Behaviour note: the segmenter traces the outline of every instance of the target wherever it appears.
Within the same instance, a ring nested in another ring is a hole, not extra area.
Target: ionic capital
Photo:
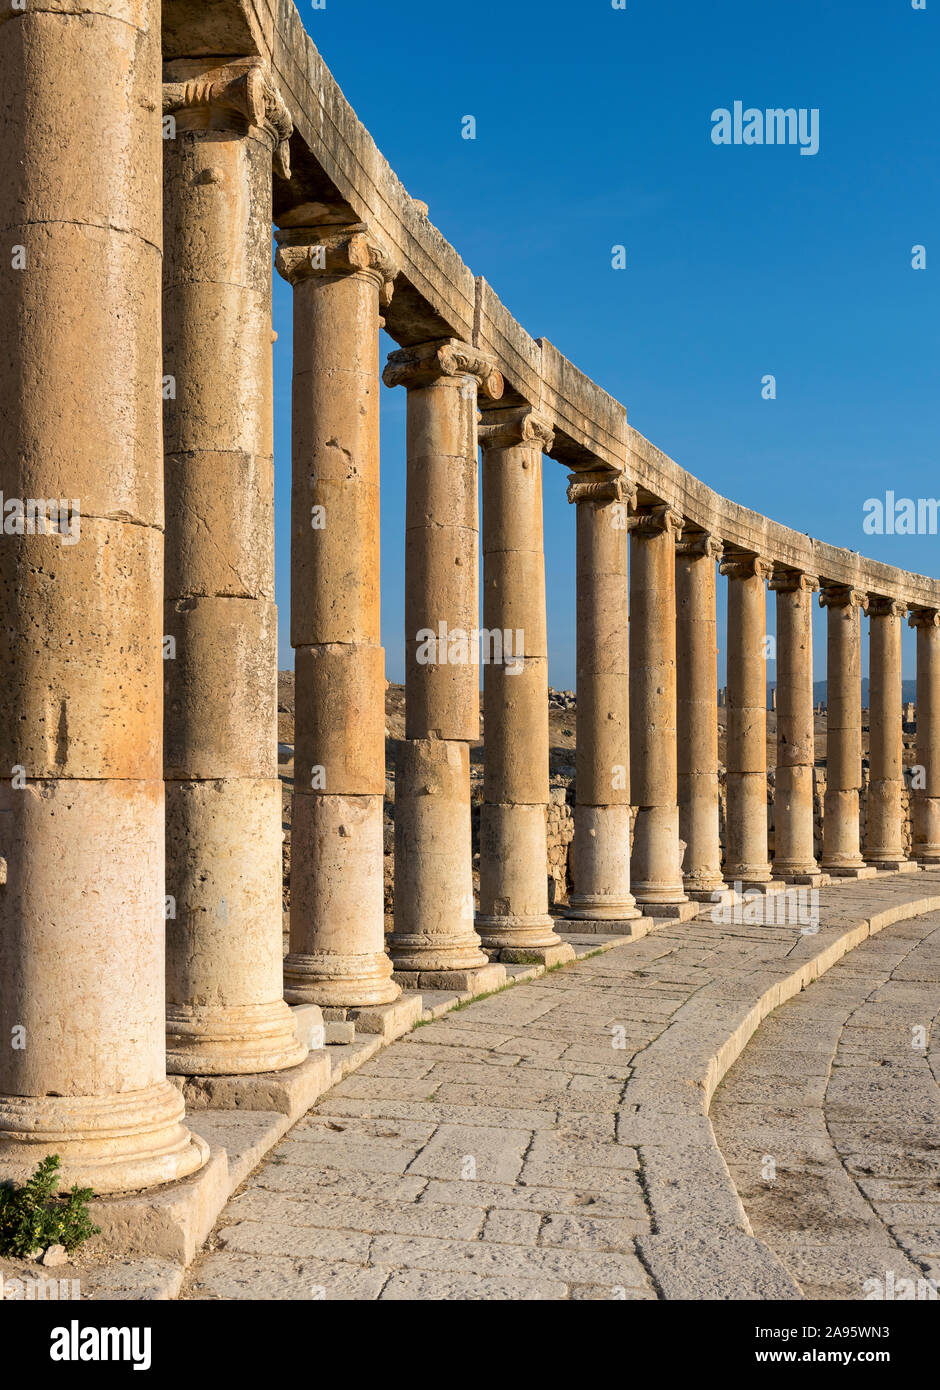
[[[795,592],[815,592],[819,587],[819,579],[815,576],[796,570],[774,570],[768,582],[768,586],[771,591],[788,593]]]
[[[909,626],[913,628],[935,628],[940,627],[940,610],[925,608],[912,608],[909,614],[908,621]]]
[[[771,561],[755,553],[737,553],[722,560],[719,566],[720,573],[730,579],[743,580],[754,578],[765,580],[769,579],[773,572],[773,565]]]
[[[686,531],[676,540],[676,551],[677,555],[690,558],[708,558],[712,560],[720,560],[724,550],[724,544],[721,539],[708,532],[690,532]]]
[[[483,449],[505,449],[524,444],[537,445],[543,453],[550,451],[554,441],[554,431],[551,421],[528,406],[485,412],[478,430],[479,443]]]
[[[397,350],[390,354],[382,377],[386,386],[403,385],[409,389],[431,385],[438,380],[468,376],[474,378],[482,394],[495,401],[502,396],[504,383],[492,354],[456,339],[442,339]]]
[[[189,59],[167,64],[166,71],[169,79],[163,83],[163,113],[175,115],[187,130],[215,130],[232,128],[239,133],[253,127],[266,130],[274,140],[274,164],[276,172],[285,179],[290,177],[289,141],[293,128],[289,113],[272,79],[266,61],[259,58],[249,58],[199,70],[199,63]],[[171,80],[178,75],[182,80]]]
[[[631,520],[631,530],[640,537],[650,537],[664,533],[680,536],[684,526],[684,519],[681,513],[672,508],[667,503],[639,508]]]
[[[569,474],[567,493],[568,502],[574,504],[586,502],[602,505],[610,503],[620,504],[630,508],[635,505],[637,493],[634,485],[622,474],[605,474],[594,472]]]
[[[864,612],[868,607],[868,595],[863,591],[855,589],[850,586],[838,585],[823,585],[820,590],[819,599],[820,608],[840,608],[847,607],[860,609]]]
[[[869,595],[868,607],[867,611],[870,618],[879,617],[901,618],[907,614],[907,604],[899,600],[877,595]]]
[[[342,227],[328,226],[284,229],[276,233],[277,248],[275,262],[278,272],[294,287],[308,279],[357,274],[370,276],[378,284],[383,307],[387,307],[391,300],[398,267],[384,247],[371,233],[367,224],[358,223]]]

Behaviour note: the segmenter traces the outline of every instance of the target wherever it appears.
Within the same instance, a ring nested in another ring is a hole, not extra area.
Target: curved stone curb
[[[768,1246],[754,1235],[708,1118],[709,1105],[719,1083],[768,1014],[820,977],[848,952],[889,925],[940,910],[940,895],[929,895],[890,906],[849,927],[822,928],[817,936],[804,936],[782,954],[781,965],[737,978],[732,974],[701,989],[676,1014],[669,1028],[638,1058],[626,1091],[617,1130],[620,1141],[638,1147],[653,1224],[653,1234],[638,1239],[638,1248],[654,1283],[665,1298],[716,1299],[802,1298],[798,1286]]]

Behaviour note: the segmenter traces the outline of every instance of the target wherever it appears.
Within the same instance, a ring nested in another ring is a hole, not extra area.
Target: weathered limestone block
[[[175,500],[166,517],[166,550],[177,557],[177,579],[186,581],[187,597],[226,597],[274,601],[274,554],[269,540],[274,528],[273,502],[274,488],[273,458],[239,449],[214,451],[208,450],[166,456],[166,493]]]
[[[384,652],[382,647],[336,643],[296,649],[296,682],[306,707],[296,720],[295,765],[295,794],[321,790],[329,795],[383,795],[385,788]]]
[[[491,665],[484,668],[485,702],[484,796],[488,802],[498,804],[545,805],[548,792],[549,737],[546,693],[547,687],[547,660],[526,658],[522,670],[514,673],[504,665]]]

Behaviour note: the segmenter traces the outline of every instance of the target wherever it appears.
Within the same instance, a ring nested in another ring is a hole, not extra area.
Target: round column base
[[[206,1007],[169,1005],[167,1009],[167,1044],[166,1065],[168,1073],[176,1075],[240,1075],[282,1070],[298,1065],[306,1059],[309,1050],[297,1039],[293,1017],[284,998],[257,1005]]]
[[[26,1181],[42,1158],[55,1153],[60,1159],[59,1190],[66,1193],[74,1184],[92,1188],[96,1194],[129,1192],[177,1181],[199,1170],[208,1159],[209,1147],[202,1138],[190,1133],[183,1123],[185,1108],[181,1092],[166,1079],[146,1089],[103,1097],[76,1096],[0,1097],[0,1180]]]
[[[683,884],[664,884],[637,882],[633,881],[632,886],[633,894],[636,902],[641,909],[645,905],[676,905],[688,901]]]
[[[345,955],[327,952],[302,953],[292,951],[284,959],[284,997],[288,1004],[310,1003],[330,1007],[362,1007],[392,1003],[402,991],[392,978],[392,964],[385,952],[363,953]]]
[[[490,964],[489,958],[481,948],[479,937],[473,932],[470,937],[462,936],[458,939],[433,940],[419,935],[393,936],[389,939],[389,951],[395,972],[423,973],[473,970]]]
[[[820,867],[814,859],[794,860],[780,860],[774,859],[772,867],[772,874],[775,879],[785,879],[803,876],[815,876],[821,873]]]
[[[745,885],[756,885],[771,882],[773,877],[770,861],[765,861],[760,863],[726,863],[724,873],[725,878],[729,885],[739,882]]]
[[[555,921],[549,914],[529,916],[492,915],[476,914],[475,926],[485,949],[516,949],[556,947],[563,944],[554,929]]]
[[[632,895],[615,898],[609,896],[572,893],[567,906],[564,910],[565,917],[578,920],[615,921],[636,919],[642,915]]]

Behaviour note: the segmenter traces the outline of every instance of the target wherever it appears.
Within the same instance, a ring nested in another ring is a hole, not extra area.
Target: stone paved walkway
[[[937,1081],[937,1017],[940,1012],[940,913],[889,928],[839,963],[824,978],[772,1016],[726,1077],[710,1110],[715,1133],[754,1230],[792,1274],[807,1297],[857,1299],[879,1292],[874,1280],[940,1278],[940,1088]]]
[[[820,931],[705,920],[676,925],[461,1008],[395,1042],[328,1093],[288,1135],[234,1197],[187,1280],[182,1297],[244,1299],[650,1299],[658,1297],[799,1298],[802,1290],[785,1262],[753,1231],[712,1131],[708,1108],[714,1089],[765,1017],[807,984],[807,1000],[827,985],[814,978],[892,918],[940,908],[940,873],[920,873],[822,890]],[[882,980],[893,968],[889,951]]]

